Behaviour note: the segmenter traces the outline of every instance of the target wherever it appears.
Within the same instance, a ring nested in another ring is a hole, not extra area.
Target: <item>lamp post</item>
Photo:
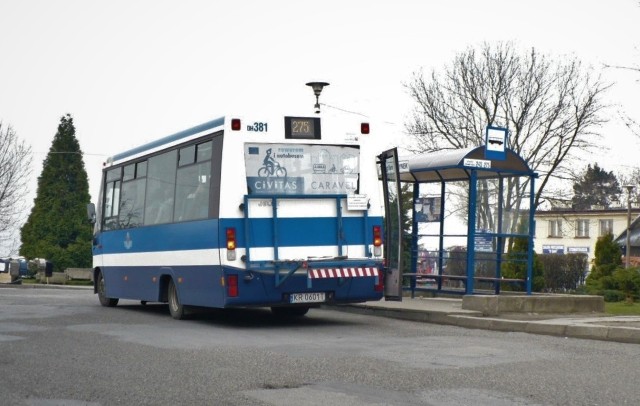
[[[631,211],[631,193],[634,188],[634,185],[622,185],[627,191],[628,200],[627,205],[627,220],[626,241],[625,264],[625,268],[630,268],[630,256],[631,252],[630,245]]]
[[[310,83],[306,83],[306,85],[312,87],[313,90],[316,97],[316,104],[314,105],[315,111],[315,113],[319,114],[320,110],[319,97],[324,87],[329,85],[329,83],[325,82],[308,82]]]

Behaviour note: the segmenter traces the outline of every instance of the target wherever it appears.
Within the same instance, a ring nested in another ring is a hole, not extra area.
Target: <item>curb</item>
[[[3,288],[31,289],[61,289],[84,290],[93,290],[93,286],[68,285],[41,284],[0,284],[0,289]]]
[[[586,322],[574,321],[570,323],[561,323],[556,320],[540,320],[532,321],[504,319],[489,317],[483,317],[481,312],[471,315],[467,312],[460,314],[450,312],[404,309],[389,309],[358,304],[351,305],[323,306],[324,308],[351,313],[384,317],[409,321],[422,322],[445,325],[451,325],[464,328],[479,329],[506,332],[518,332],[534,334],[618,342],[640,344],[640,328],[635,327],[613,326],[598,325],[596,321]]]

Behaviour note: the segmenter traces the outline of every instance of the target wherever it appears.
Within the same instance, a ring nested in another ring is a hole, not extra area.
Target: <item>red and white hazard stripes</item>
[[[330,268],[308,269],[308,276],[310,279],[329,278],[354,277],[366,277],[379,276],[379,271],[377,268],[369,267],[360,267],[356,268]]]

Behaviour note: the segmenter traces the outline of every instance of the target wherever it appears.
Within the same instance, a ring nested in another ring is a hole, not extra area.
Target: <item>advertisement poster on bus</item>
[[[358,147],[344,146],[312,145],[298,144],[270,144],[246,143],[244,153],[248,193],[253,195],[262,194],[291,194],[295,195],[312,194],[355,194],[358,189],[359,165],[359,151]]]

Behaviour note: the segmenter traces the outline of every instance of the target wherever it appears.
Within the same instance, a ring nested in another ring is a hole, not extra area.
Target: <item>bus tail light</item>
[[[370,132],[370,124],[368,123],[361,123],[361,134],[369,134]]]
[[[227,296],[230,297],[237,297],[239,293],[238,286],[238,275],[228,275],[227,278]]]
[[[232,261],[236,261],[236,233],[235,228],[231,227],[226,229],[226,242],[227,256],[227,260]]]
[[[236,118],[235,118],[231,120],[231,130],[234,131],[239,131],[241,128],[241,120]]]
[[[382,246],[381,226],[377,225],[378,226],[373,226],[373,237],[374,255],[379,258],[382,254],[382,250],[381,246]]]

